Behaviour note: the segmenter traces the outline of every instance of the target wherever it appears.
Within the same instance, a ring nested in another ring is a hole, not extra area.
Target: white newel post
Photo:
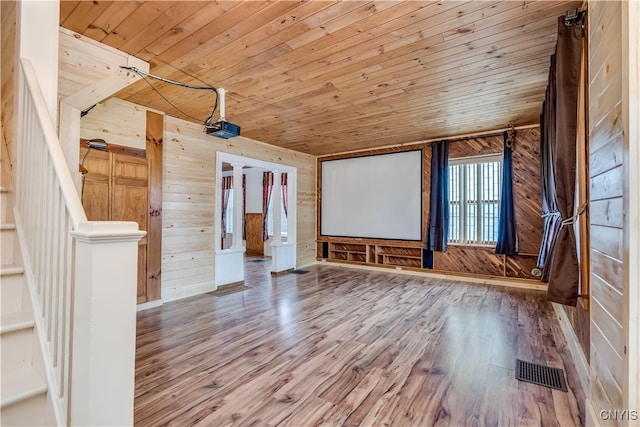
[[[108,425],[113,426],[133,425],[135,357],[138,241],[147,233],[139,230],[136,222],[82,222],[72,234],[75,240],[75,278],[73,298],[73,325],[71,358],[70,424],[86,426]]]

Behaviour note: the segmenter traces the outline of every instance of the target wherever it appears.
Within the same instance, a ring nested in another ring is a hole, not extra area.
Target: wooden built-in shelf
[[[328,246],[328,261],[347,262],[366,264],[397,266],[418,268],[422,268],[422,251],[420,247],[407,247],[395,246],[387,244],[355,243],[345,243],[325,242]]]
[[[513,256],[497,255],[493,247],[449,245],[447,252],[432,252],[431,265],[423,264],[423,242],[364,239],[336,237],[325,237],[318,241],[318,258],[331,262],[413,270],[427,270],[436,273],[459,275],[482,278],[499,278],[523,280],[529,280],[537,285],[540,281],[530,273],[536,264],[537,254],[532,252],[524,252]]]

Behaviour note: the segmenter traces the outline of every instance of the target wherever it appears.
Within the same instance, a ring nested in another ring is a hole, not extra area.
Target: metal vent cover
[[[292,270],[291,273],[296,274],[305,274],[310,272],[308,270],[304,270],[294,269],[296,270]]]
[[[563,370],[558,368],[553,368],[546,366],[516,359],[516,379],[567,392],[567,387]]]

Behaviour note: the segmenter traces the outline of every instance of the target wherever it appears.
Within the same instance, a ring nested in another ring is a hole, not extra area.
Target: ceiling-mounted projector
[[[240,126],[230,123],[225,120],[225,96],[226,90],[222,88],[218,88],[217,91],[219,96],[220,106],[220,121],[210,124],[205,123],[205,132],[210,135],[225,139],[236,137],[240,135]]]
[[[236,137],[240,135],[240,126],[224,121],[219,121],[209,125],[207,125],[205,130],[207,134],[221,138],[226,139]]]

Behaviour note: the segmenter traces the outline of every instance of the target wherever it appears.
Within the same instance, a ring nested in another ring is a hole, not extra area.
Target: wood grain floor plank
[[[261,426],[335,426],[580,425],[584,422],[584,397],[553,312],[542,293],[485,286],[383,272],[363,271],[324,265],[310,266],[307,274],[269,275],[270,260],[246,263],[246,289],[223,295],[211,293],[166,304],[138,313],[135,412],[136,426],[252,425]],[[568,394],[514,379],[515,357],[565,369],[569,386]]]

